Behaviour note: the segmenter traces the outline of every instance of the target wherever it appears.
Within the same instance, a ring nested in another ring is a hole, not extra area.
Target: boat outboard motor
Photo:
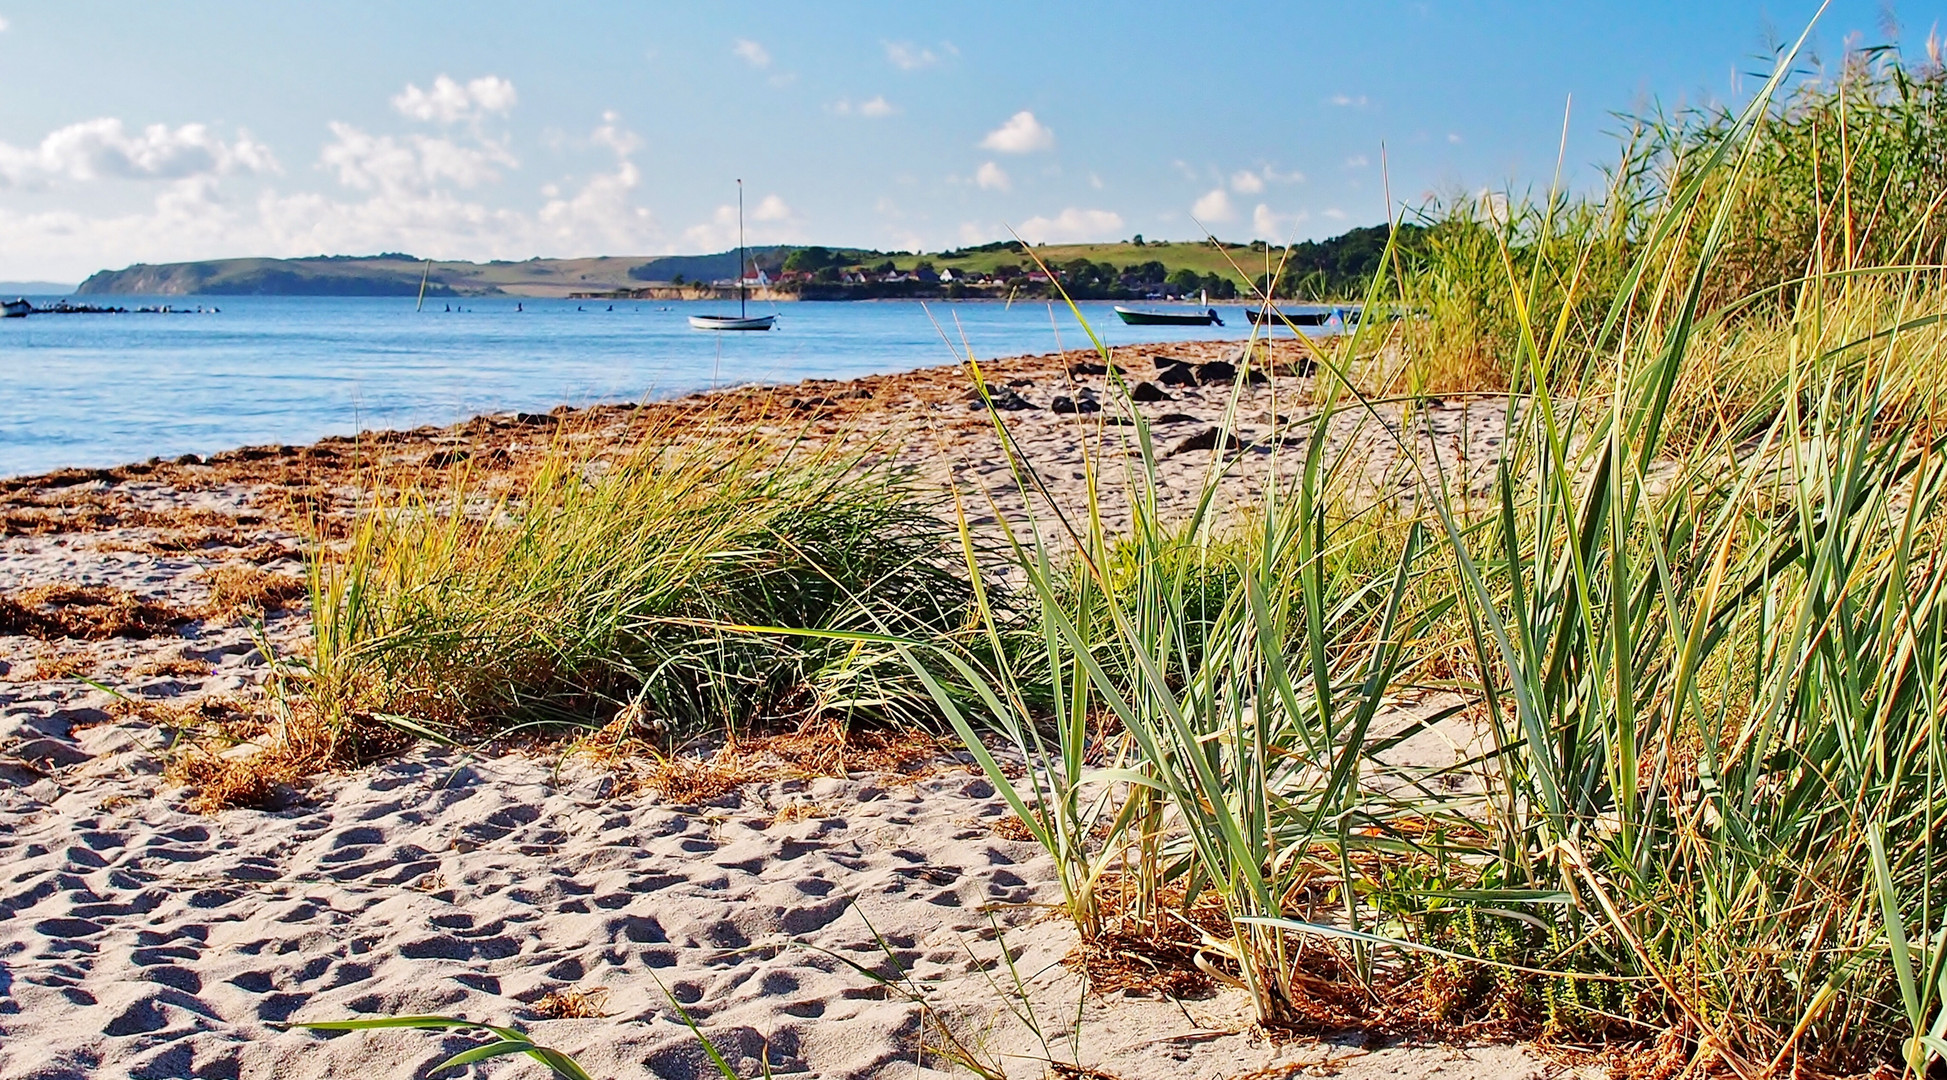
[[[1216,325],[1221,326],[1225,325],[1223,321],[1214,308],[1208,310],[1209,319]]]

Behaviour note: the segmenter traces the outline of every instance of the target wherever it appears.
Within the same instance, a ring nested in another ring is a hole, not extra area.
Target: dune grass
[[[950,634],[971,592],[947,561],[949,531],[916,494],[861,454],[808,448],[705,426],[650,432],[629,447],[593,449],[565,438],[515,490],[492,494],[465,473],[444,487],[376,485],[348,540],[325,548],[312,567],[314,646],[303,668],[309,700],[328,728],[349,731],[373,721],[446,737],[492,736],[535,724],[606,724],[621,715],[640,731],[684,734],[820,715],[897,716],[913,692],[908,676],[868,648],[724,632],[724,624],[773,624],[795,628],[844,628],[869,607],[913,634]]]
[[[1892,1059],[1919,1073],[1947,1053],[1947,855],[1936,840],[1947,811],[1947,740],[1939,727],[1947,684],[1942,439],[1934,422],[1942,304],[1934,269],[1895,261],[1862,275],[1860,246],[1836,265],[1808,249],[1788,292],[1724,293],[1721,273],[1748,285],[1750,201],[1775,157],[1771,93],[1788,75],[1790,56],[1748,110],[1711,128],[1613,252],[1594,212],[1552,241],[1569,273],[1556,274],[1508,233],[1487,240],[1498,282],[1466,283],[1504,307],[1502,338],[1486,342],[1508,382],[1507,442],[1485,507],[1438,499],[1407,529],[1388,529],[1344,501],[1336,479],[1360,467],[1325,450],[1333,411],[1369,408],[1353,365],[1416,334],[1437,334],[1464,304],[1388,327],[1376,319],[1320,357],[1328,369],[1304,458],[1248,526],[1222,525],[1209,512],[1214,485],[1187,522],[1156,521],[1157,464],[1139,416],[1129,446],[1135,491],[1131,521],[1032,522],[1012,559],[1034,613],[1024,624],[977,598],[990,660],[914,638],[899,643],[947,716],[1054,858],[1071,916],[1086,939],[1124,916],[1191,943],[1220,975],[1248,989],[1263,1022],[1288,1025],[1319,1014],[1321,980],[1364,985],[1376,998],[1447,990],[1448,1020],[1512,1010],[1562,1034],[1675,1035],[1688,1067],[1757,1077],[1783,1069],[1852,1070]],[[1416,682],[1415,659],[1457,627],[1471,645],[1472,684],[1458,687],[1483,726],[1478,792],[1451,792],[1436,775],[1387,763],[1386,750],[1431,720],[1380,732],[1388,696]],[[1030,767],[1017,789],[981,740],[995,730]],[[1218,897],[1229,932],[1215,934],[1186,914],[1201,893]],[[926,652],[945,653],[962,687],[927,675]],[[1439,460],[1419,460],[1422,480],[1438,489],[1451,482]],[[1909,259],[1904,242],[1870,257]],[[1010,628],[1032,645],[1004,647]]]
[[[1622,116],[1616,156],[1605,166],[1607,183],[1589,195],[1513,190],[1446,195],[1411,213],[1424,227],[1375,285],[1374,297],[1423,315],[1400,326],[1401,385],[1430,392],[1508,387],[1528,329],[1557,342],[1548,379],[1563,394],[1600,392],[1614,377],[1618,303],[1642,326],[1659,292],[1654,274],[1684,280],[1707,263],[1698,300],[1700,346],[1752,329],[1778,336],[1805,315],[1801,294],[1814,279],[1822,282],[1817,303],[1831,314],[1877,307],[1881,317],[1910,293],[1940,301],[1947,245],[1947,72],[1932,41],[1927,55],[1913,62],[1891,48],[1850,49],[1830,68],[1814,66],[1794,49],[1755,116],[1716,104]],[[1711,367],[1699,354],[1689,380],[1700,392],[1714,381],[1742,407],[1756,400],[1749,369]],[[1687,198],[1690,212],[1716,217],[1670,228],[1670,206]],[[1743,359],[1772,355],[1756,371],[1775,374],[1777,353],[1753,348]]]

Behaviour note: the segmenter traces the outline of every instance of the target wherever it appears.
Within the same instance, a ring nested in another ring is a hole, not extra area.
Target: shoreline
[[[137,334],[133,353],[115,344],[137,328],[94,319],[28,331],[6,320],[0,338],[20,344],[27,367],[14,374],[23,398],[10,413],[13,429],[0,439],[0,476],[26,480],[58,468],[110,469],[190,453],[207,456],[246,445],[300,445],[365,431],[453,426],[480,414],[679,399],[717,387],[789,383],[816,376],[844,379],[903,372],[956,359],[919,302],[890,301],[870,307],[780,307],[782,333],[746,335],[725,342],[687,327],[683,314],[721,305],[642,302],[607,302],[530,301],[524,322],[511,298],[464,303],[464,312],[413,314],[411,301],[267,297],[183,327],[150,347],[152,334]],[[1088,343],[1077,327],[1053,326],[1040,304],[1006,313],[1004,304],[926,305],[951,334],[954,309],[985,356],[1037,354]],[[1101,331],[1113,342],[1131,338],[1132,346],[1182,337],[1245,338],[1247,327],[1146,332],[1118,325]],[[1088,305],[1089,321],[1112,320],[1105,306]],[[71,356],[58,350],[60,336],[74,336]]]

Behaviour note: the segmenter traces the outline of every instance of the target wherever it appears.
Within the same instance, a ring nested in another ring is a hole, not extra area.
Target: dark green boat
[[[1133,310],[1117,305],[1113,309],[1123,322],[1130,325],[1159,325],[1190,326],[1225,325],[1214,308],[1201,312],[1162,312]]]

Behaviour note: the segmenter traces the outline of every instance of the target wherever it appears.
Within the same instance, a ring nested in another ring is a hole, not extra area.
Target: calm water
[[[303,443],[328,434],[453,422],[474,414],[672,396],[717,384],[824,377],[845,378],[952,362],[935,320],[958,342],[961,332],[981,359],[1085,346],[1088,341],[1070,314],[1043,304],[876,302],[755,305],[752,312],[779,312],[779,329],[770,333],[706,333],[688,328],[687,313],[735,309],[715,303],[609,302],[486,298],[428,302],[426,312],[414,313],[411,300],[383,298],[218,297],[188,299],[222,309],[211,315],[52,315],[0,320],[0,476],[29,474],[66,466],[98,466],[261,443]],[[1220,306],[1226,328],[1124,327],[1106,304],[1086,304],[1090,324],[1112,345],[1248,335],[1241,308]],[[116,297],[115,304],[185,303],[184,298]]]

